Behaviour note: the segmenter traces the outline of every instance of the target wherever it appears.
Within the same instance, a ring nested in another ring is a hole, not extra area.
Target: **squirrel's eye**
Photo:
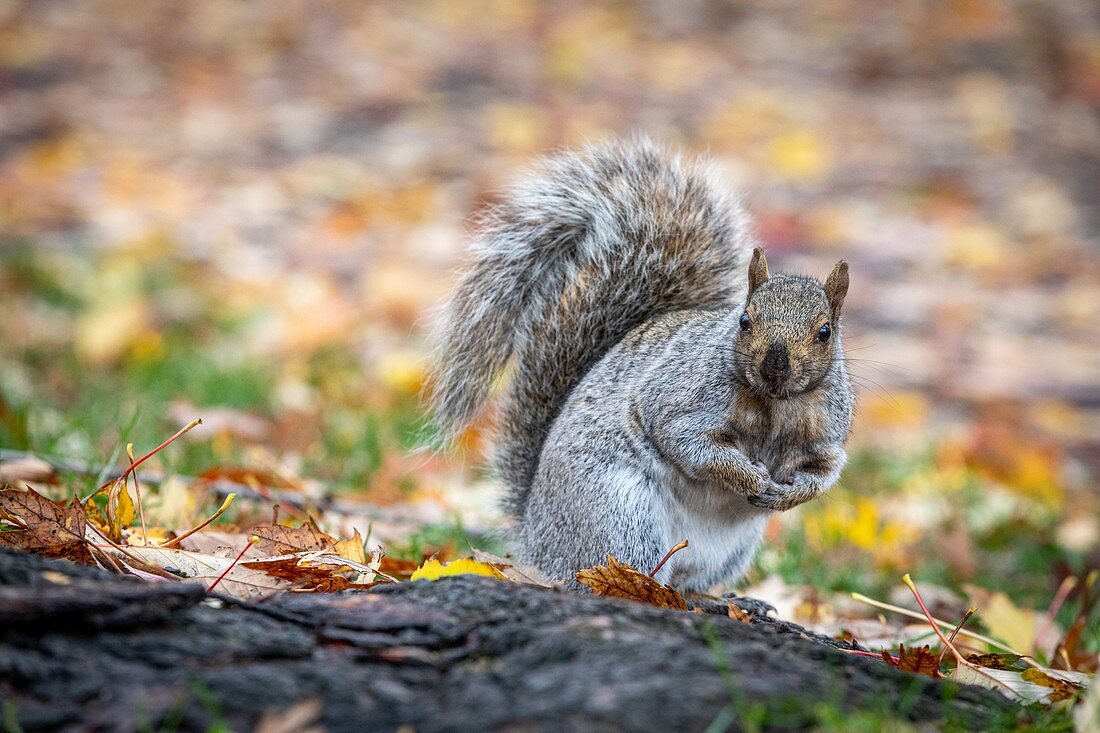
[[[749,316],[747,312],[742,314],[739,320],[740,327],[742,331],[749,331],[751,328],[751,321]]]
[[[831,333],[831,327],[827,322],[819,328],[816,334],[816,340],[819,342],[824,343],[829,340]]]

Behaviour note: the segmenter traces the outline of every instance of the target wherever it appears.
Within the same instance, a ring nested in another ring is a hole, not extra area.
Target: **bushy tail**
[[[511,363],[513,367],[496,444],[495,465],[510,488],[506,509],[520,517],[546,435],[571,390],[602,355],[636,326],[658,314],[681,309],[719,307],[743,295],[743,274],[751,248],[745,214],[720,185],[709,166],[673,156],[647,140],[602,145],[548,159],[526,180],[514,187],[486,220],[439,325],[431,394],[435,421],[446,439],[454,436],[482,408],[494,383]]]

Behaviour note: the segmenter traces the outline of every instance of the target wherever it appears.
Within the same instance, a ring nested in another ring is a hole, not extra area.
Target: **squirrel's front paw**
[[[746,500],[754,506],[773,511],[784,511],[810,500],[813,496],[805,496],[798,492],[794,485],[777,483],[773,481],[766,481],[759,492],[746,496]]]

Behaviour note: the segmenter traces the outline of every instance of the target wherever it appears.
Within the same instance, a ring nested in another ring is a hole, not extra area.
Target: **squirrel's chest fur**
[[[785,400],[764,400],[754,395],[746,388],[734,389],[732,403],[727,415],[733,444],[747,455],[764,464],[776,480],[785,481],[795,466],[791,465],[793,456],[803,458],[812,453],[813,447],[825,439],[830,427],[828,405],[821,389]]]

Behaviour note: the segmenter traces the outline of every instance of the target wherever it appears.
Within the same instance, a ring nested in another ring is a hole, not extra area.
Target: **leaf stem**
[[[234,493],[230,493],[226,497],[219,509],[213,515],[203,522],[181,535],[177,537],[155,546],[159,548],[167,548],[176,545],[180,542],[206,527],[222,515],[233,503],[237,495]]]
[[[243,548],[233,561],[215,580],[207,589],[208,592],[212,591],[241,560],[251,545],[251,542]]]
[[[139,514],[143,535],[143,545],[149,545],[147,527],[143,507],[140,481],[136,469],[133,474],[135,485],[136,497]],[[127,455],[132,464],[134,460],[133,443],[128,443],[126,447]]]
[[[651,578],[655,576],[673,555],[689,546],[688,540],[685,539],[672,547],[648,574]]]

